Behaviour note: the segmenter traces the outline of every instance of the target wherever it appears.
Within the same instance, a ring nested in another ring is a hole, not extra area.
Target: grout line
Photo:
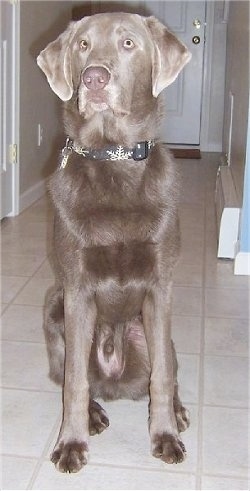
[[[223,474],[216,473],[218,474],[208,473],[204,473],[204,477],[208,477],[224,479],[233,480],[243,480],[247,482],[248,482],[248,476],[246,475],[230,475],[222,473]]]
[[[56,420],[55,424],[54,424],[46,442],[44,448],[43,452],[41,454],[40,458],[38,458],[37,462],[33,471],[32,475],[26,488],[28,490],[32,489],[36,479],[37,479],[40,470],[42,466],[43,462],[47,460],[47,454],[50,447],[53,439],[55,438],[55,434],[58,429],[58,426],[62,418],[61,414]]]
[[[29,393],[50,394],[60,394],[61,390],[59,387],[54,389],[48,389],[30,388],[14,386],[5,386],[2,384],[1,383],[1,387],[3,390],[12,391],[20,391]]]
[[[13,453],[3,452],[2,454],[1,452],[1,457],[5,457],[19,459],[30,460],[37,461],[38,458],[33,455],[34,456],[26,455],[22,455]]]
[[[5,386],[1,385],[1,388],[5,391],[18,391],[30,393],[49,394],[60,394],[62,389],[59,387],[54,389],[47,389],[31,388],[12,386]],[[204,403],[203,407],[210,408],[224,409],[244,411],[249,410],[248,405],[241,406],[221,404],[211,403]],[[193,401],[186,399],[182,398],[183,404],[187,406],[197,407],[199,412],[199,401]],[[135,400],[127,400],[131,402],[131,405],[143,400],[145,399],[140,399],[139,401]]]
[[[27,277],[23,276],[19,278],[27,278],[27,280],[23,285],[17,292],[13,297],[10,302],[7,303],[8,307],[13,304],[18,295],[21,293],[28,283],[30,281],[31,277]],[[6,275],[2,275],[2,277],[6,276],[6,277],[10,278],[12,277],[16,277],[14,276]],[[3,285],[2,285],[3,287],[5,286]]]
[[[10,306],[15,305],[22,305],[36,307],[43,307],[43,305],[26,304],[20,303],[22,304],[15,303],[14,304],[15,300],[18,296],[24,289],[27,285],[31,279],[33,279],[35,275],[45,262],[47,260],[48,256],[48,253],[44,258],[41,264],[35,270],[31,276],[27,277],[27,280],[21,288],[7,305],[7,308],[4,309],[4,313]],[[2,275],[4,276],[11,277],[11,275]],[[23,278],[26,276],[19,276]],[[1,314],[2,317],[3,313],[3,311]]]
[[[20,339],[5,339],[2,335],[1,340],[1,341],[5,341],[3,342],[12,344],[16,343],[21,344],[33,345],[32,344],[37,346],[38,345],[46,346],[46,344],[45,340],[43,341],[37,341]]]

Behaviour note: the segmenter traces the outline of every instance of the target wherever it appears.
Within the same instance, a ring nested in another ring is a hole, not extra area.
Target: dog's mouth
[[[109,108],[108,95],[106,91],[102,90],[97,91],[93,91],[89,90],[87,93],[86,100],[86,104],[89,104],[95,111],[100,112],[105,110]]]
[[[82,82],[78,89],[78,109],[80,114],[85,116],[90,115],[96,112],[101,112],[106,110],[112,106],[110,102],[110,98],[109,94],[107,90],[97,90],[93,91],[86,88]]]

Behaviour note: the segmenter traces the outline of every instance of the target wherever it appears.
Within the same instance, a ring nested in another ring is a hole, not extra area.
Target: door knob
[[[199,36],[195,36],[192,38],[192,42],[195,44],[199,44],[200,42],[200,37]]]

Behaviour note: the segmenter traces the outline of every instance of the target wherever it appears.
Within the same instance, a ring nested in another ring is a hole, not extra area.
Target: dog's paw
[[[106,429],[109,425],[109,420],[107,414],[103,408],[95,401],[91,400],[89,404],[89,432],[91,436],[97,434],[99,434]]]
[[[66,443],[62,442],[57,446],[53,452],[51,457],[51,461],[55,464],[56,468],[61,472],[77,472],[87,463],[88,445],[84,442],[80,442],[73,440]]]
[[[188,410],[183,406],[179,406],[177,410],[175,410],[175,413],[178,430],[179,432],[183,432],[184,431],[189,427],[190,423],[190,415]]]
[[[186,452],[184,444],[175,436],[171,434],[164,432],[165,433],[155,435],[152,440],[152,454],[157,458],[159,458],[165,462],[171,464],[176,463],[180,463],[184,460],[186,456]]]

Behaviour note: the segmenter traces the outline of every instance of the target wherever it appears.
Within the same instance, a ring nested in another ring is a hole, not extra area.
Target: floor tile
[[[6,276],[2,275],[1,278],[1,299],[2,303],[10,303],[18,293],[23,287],[27,281],[28,279],[27,277],[11,276]]]
[[[243,356],[247,356],[249,352],[249,325],[247,320],[241,319],[205,318],[205,351],[207,354],[228,355]]]
[[[2,339],[12,341],[23,341],[38,342],[45,343],[44,336],[42,327],[43,325],[43,307],[36,306],[20,305],[10,305],[7,309],[2,316],[1,322],[2,332]]]
[[[46,238],[51,235],[53,227],[53,223],[45,220],[44,222],[33,220],[35,221],[28,221],[26,217],[25,219],[20,217],[20,219],[16,218],[17,219],[7,219],[7,223],[5,225],[2,230],[3,234],[7,234],[13,237],[13,241],[17,236],[22,237],[33,237]]]
[[[199,386],[198,388],[199,380],[199,355],[184,354],[182,353],[177,355],[178,365],[178,373],[179,393],[181,398],[183,402],[188,403],[198,403],[198,394]]]
[[[61,408],[61,393],[51,393],[31,391],[3,389],[2,398],[2,420],[3,430],[2,447],[3,453],[16,456],[40,457],[58,418]]]
[[[12,276],[25,276],[27,277],[32,276],[42,263],[44,261],[44,257],[42,256],[23,255],[19,254],[15,255],[6,252],[2,254],[2,262],[1,266],[3,275]]]
[[[191,229],[196,232],[200,232],[204,230],[204,210],[203,206],[198,207],[194,204],[190,203],[192,204],[187,204],[184,206],[180,206],[179,212],[180,222],[181,229],[185,229],[185,228],[191,231]]]
[[[43,306],[44,304],[45,296],[47,291],[53,284],[53,280],[45,278],[31,278],[27,284],[20,293],[15,299],[14,304],[32,305]]]
[[[225,408],[213,407],[205,407],[203,413],[203,470],[205,474],[211,474],[221,476],[241,476],[246,478],[248,473],[248,444],[247,439],[248,411],[244,409]]]
[[[202,310],[202,293],[200,288],[184,287],[175,286],[173,289],[173,315],[194,316],[201,316]]]
[[[172,315],[172,338],[175,344],[176,351],[186,353],[199,353],[200,351],[201,320],[202,321],[201,317],[192,317]]]
[[[186,264],[185,262],[181,261],[177,264],[177,265],[174,271],[174,284],[180,286],[186,286],[201,287],[202,285],[202,269],[201,265],[197,263],[195,264]]]
[[[2,456],[2,485],[1,489],[6,490],[26,490],[30,480],[33,472],[37,463],[37,461],[33,459],[16,457],[12,456]]]
[[[249,308],[248,299],[249,295],[247,290],[236,289],[214,288],[207,288],[205,295],[205,315],[208,317],[227,317],[243,319],[247,319],[249,314]]]
[[[248,403],[248,380],[249,376],[248,369],[249,367],[247,358],[241,357],[208,356],[205,356],[204,377],[204,396],[205,404],[216,405],[221,405],[235,407],[247,407]]]
[[[233,261],[229,260],[215,260],[213,256],[207,261],[206,268],[206,283],[207,287],[218,288],[216,287],[230,288],[234,288],[247,289],[249,286],[249,281],[247,276],[240,276],[234,275],[233,269],[234,265]]]
[[[171,473],[167,470],[157,471],[135,468],[131,468],[112,466],[100,466],[88,464],[85,468],[78,473],[74,474],[63,474],[55,470],[53,465],[49,462],[45,462],[42,467],[32,489],[45,490],[50,489],[58,490],[67,489],[71,490],[94,489],[112,490],[123,489],[145,489],[164,490],[183,489],[183,485],[187,489],[194,489],[195,481],[194,476],[186,474],[176,474]]]
[[[47,258],[36,272],[34,276],[34,278],[50,278],[54,280],[55,275],[53,270],[52,267],[51,260],[48,259]]]
[[[12,388],[33,390],[50,391],[61,391],[61,389],[49,379],[48,374],[49,370],[47,352],[45,344],[7,341],[3,341],[2,346],[2,358],[3,362],[2,379],[3,386]]]
[[[45,195],[45,197],[39,200],[31,206],[22,212],[19,218],[21,221],[30,222],[47,222],[53,220],[53,215],[54,215],[52,206],[48,199],[47,195]]]
[[[2,239],[2,251],[11,255],[34,255],[32,256],[38,255],[44,257],[48,254],[49,250],[49,243],[46,238],[36,237],[26,237],[28,236],[21,237],[17,234],[14,238],[12,234],[3,234]]]
[[[181,239],[180,260],[181,264],[185,264],[189,265],[191,264],[195,264],[201,269],[202,267],[203,259],[204,241],[202,233],[191,230],[186,231],[182,229],[181,234]]]
[[[236,479],[231,479],[223,477],[204,476],[202,479],[202,490],[248,490],[249,488],[247,480],[238,478]]]
[[[204,195],[203,176],[199,179],[198,173],[199,169],[196,168],[194,172],[189,173],[187,172],[182,178],[181,186],[182,190],[180,200],[181,204],[189,204],[187,205],[193,204],[200,207],[204,204]]]
[[[0,305],[0,309],[1,315],[5,312],[8,307],[8,304],[6,303],[1,303]]]

